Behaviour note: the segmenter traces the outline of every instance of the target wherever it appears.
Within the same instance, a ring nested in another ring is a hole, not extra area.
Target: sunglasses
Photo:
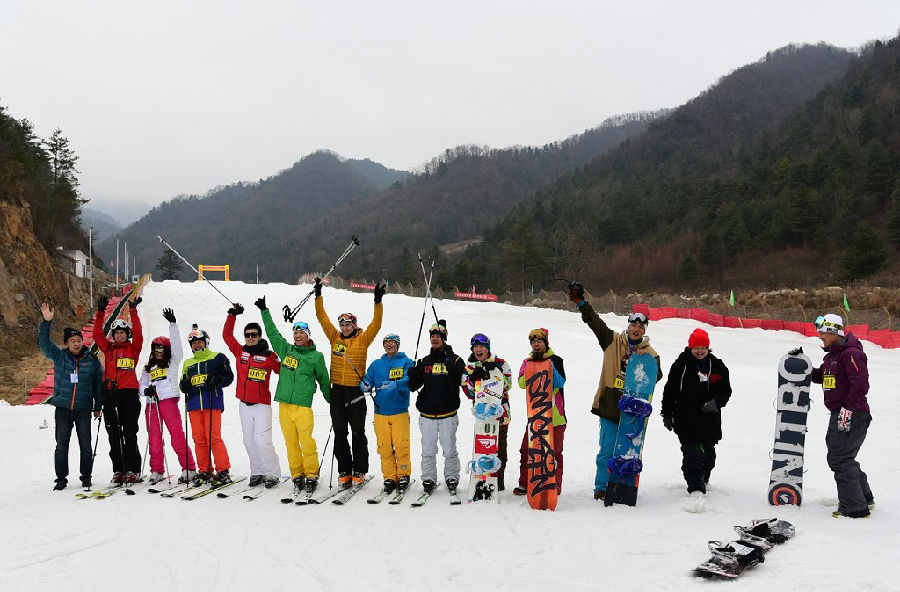
[[[260,337],[260,333],[256,332],[245,332],[244,335],[245,338],[256,338]]]

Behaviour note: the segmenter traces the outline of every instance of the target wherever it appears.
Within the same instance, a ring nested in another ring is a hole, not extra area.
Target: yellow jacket
[[[383,303],[374,304],[374,318],[365,330],[358,330],[346,339],[330,320],[324,308],[323,297],[315,297],[315,307],[316,315],[324,333],[331,345],[330,379],[333,384],[358,387],[367,369],[367,350],[381,328],[383,312]]]

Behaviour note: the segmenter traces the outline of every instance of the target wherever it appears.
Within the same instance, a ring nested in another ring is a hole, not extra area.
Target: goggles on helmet
[[[843,330],[843,325],[831,321],[827,321],[825,317],[821,315],[815,319],[814,324],[816,329],[820,332],[835,332],[838,330]]]
[[[470,341],[470,347],[473,347],[477,345],[481,345],[486,347],[490,350],[490,340],[485,334],[478,333],[473,335]]]
[[[344,313],[338,316],[338,323],[342,323],[349,322],[347,323],[357,324],[357,317],[351,313]]]
[[[207,341],[207,336],[205,332],[201,330],[197,329],[193,329],[188,335],[188,341],[190,342],[196,340],[202,340]]]
[[[390,333],[386,335],[385,335],[383,339],[383,343],[387,341],[394,341],[397,345],[399,348],[400,342],[400,336],[394,333]]]
[[[628,324],[635,323],[639,323],[645,326],[647,325],[649,321],[646,315],[642,313],[634,312],[628,316]]]
[[[310,331],[308,323],[302,321],[298,321],[293,324],[293,331],[296,331],[300,330],[309,333]]]
[[[129,329],[129,326],[127,322],[121,319],[117,319],[112,322],[111,327],[111,331],[120,330],[118,329],[125,330]]]

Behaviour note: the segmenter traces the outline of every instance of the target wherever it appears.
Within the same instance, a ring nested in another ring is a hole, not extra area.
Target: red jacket
[[[121,343],[108,339],[103,332],[104,311],[97,311],[93,326],[93,338],[98,347],[104,355],[104,389],[139,389],[139,384],[136,372],[139,356],[142,348],[143,340],[141,323],[136,309],[132,308],[130,312],[132,327],[132,340]]]
[[[271,393],[269,389],[269,382],[272,372],[280,372],[281,363],[276,354],[269,349],[268,343],[265,339],[261,338],[257,347],[258,352],[246,351],[233,336],[236,319],[235,315],[228,315],[223,330],[223,338],[229,349],[236,359],[236,397],[240,400],[250,404],[262,403],[271,406]]]

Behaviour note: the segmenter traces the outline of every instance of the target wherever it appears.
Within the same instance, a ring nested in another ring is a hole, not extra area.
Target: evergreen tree
[[[852,281],[870,276],[882,270],[887,265],[887,255],[883,239],[869,224],[859,223],[854,231],[848,248],[841,260],[840,265],[843,278]]]
[[[159,259],[155,268],[161,273],[161,280],[175,280],[179,279],[179,272],[183,266],[182,262],[172,250],[167,248],[163,255]]]

